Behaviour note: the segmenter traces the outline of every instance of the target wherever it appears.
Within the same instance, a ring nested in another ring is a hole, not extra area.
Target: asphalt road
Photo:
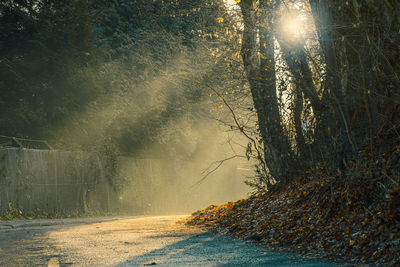
[[[231,239],[227,237],[214,235],[203,230],[178,223],[185,216],[167,216],[143,217],[119,217],[85,218],[0,222],[0,266],[149,266],[153,265],[162,266],[344,266],[346,265],[319,260],[304,260],[295,254],[275,252],[259,247],[252,243]]]

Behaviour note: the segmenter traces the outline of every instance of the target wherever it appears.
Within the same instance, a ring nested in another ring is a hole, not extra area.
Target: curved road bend
[[[346,265],[320,260],[304,260],[299,256],[288,253],[272,252],[250,243],[208,233],[200,229],[186,226],[175,221],[185,218],[182,216],[155,216],[151,217],[141,216],[140,217],[110,218],[85,218],[0,222],[0,266],[153,266],[298,266],[344,266]]]

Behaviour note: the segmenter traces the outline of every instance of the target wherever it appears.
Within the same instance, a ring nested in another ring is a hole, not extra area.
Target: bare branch
[[[245,158],[244,156],[236,155],[229,157],[222,160],[211,163],[210,166],[205,169],[202,173],[206,173],[201,179],[191,186],[192,188],[200,185],[208,176],[214,172],[225,162],[231,160],[235,158],[242,157],[240,158]],[[217,166],[210,171],[208,171],[211,167],[211,166],[215,164],[217,164]]]

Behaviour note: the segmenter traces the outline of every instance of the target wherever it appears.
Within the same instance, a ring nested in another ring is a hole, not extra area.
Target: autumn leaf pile
[[[316,254],[332,258],[341,258],[345,260],[361,263],[374,263],[379,265],[400,266],[400,205],[399,174],[400,142],[386,152],[371,160],[361,160],[372,152],[367,150],[363,151],[358,155],[359,161],[351,164],[345,174],[330,174],[321,167],[310,170],[304,177],[277,190],[259,193],[248,198],[218,206],[213,205],[203,210],[195,212],[187,223],[191,225],[201,225],[225,234],[231,234],[244,239],[254,240],[271,247],[293,249],[305,254]]]

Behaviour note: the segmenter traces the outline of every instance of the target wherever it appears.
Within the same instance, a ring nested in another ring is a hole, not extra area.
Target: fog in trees
[[[169,200],[171,211],[187,211],[207,204],[243,197],[251,190],[258,192],[273,189],[299,178],[307,170],[320,166],[328,173],[346,173],[350,166],[364,166],[356,160],[361,152],[367,162],[374,162],[375,156],[390,150],[398,133],[398,60],[399,56],[398,13],[400,6],[396,1],[273,1],[262,0],[221,1],[213,0],[191,1],[187,0],[175,1],[100,1],[78,0],[67,3],[56,1],[6,1],[0,3],[0,112],[0,135],[45,140],[58,150],[95,151],[100,154],[107,169],[108,182],[122,208],[156,210],[151,205]],[[151,181],[132,176],[133,171],[129,158],[154,159],[154,167],[141,167],[153,172]],[[368,177],[374,177],[373,170],[369,167]]]

